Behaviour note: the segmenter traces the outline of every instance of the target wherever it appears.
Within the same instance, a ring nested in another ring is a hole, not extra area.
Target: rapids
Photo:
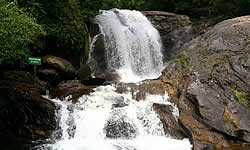
[[[152,107],[154,103],[169,105],[174,108],[173,114],[178,118],[178,109],[173,104],[168,101],[168,95],[161,96],[148,94],[144,101],[136,101],[133,97],[133,93],[129,91],[125,93],[117,93],[115,85],[110,85],[106,86],[100,86],[96,88],[94,92],[89,95],[85,95],[80,98],[78,103],[74,104],[68,100],[63,101],[55,99],[51,100],[56,103],[58,107],[57,117],[59,124],[58,131],[57,129],[48,141],[49,143],[41,146],[37,149],[45,150],[49,149],[54,150],[100,150],[98,149],[107,150],[165,150],[166,148],[174,150],[191,150],[191,145],[187,139],[181,140],[177,140],[172,138],[166,134],[164,132],[162,124],[158,116],[154,111]]]

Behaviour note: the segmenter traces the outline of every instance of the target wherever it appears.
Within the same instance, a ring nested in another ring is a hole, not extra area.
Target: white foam
[[[105,56],[104,58],[107,65],[107,71],[114,70],[118,71],[121,76],[123,82],[136,82],[141,81],[146,79],[150,79],[157,78],[160,74],[163,68],[162,52],[162,45],[159,33],[153,26],[150,22],[141,12],[137,11],[125,10],[114,9],[107,11],[103,11],[100,15],[96,16],[95,21],[99,26],[101,33],[104,38],[105,52]],[[92,54],[93,50],[90,50]]]
[[[129,83],[137,83],[144,80],[150,79],[154,79],[158,78],[161,74],[162,73],[158,74],[155,74],[143,76],[136,75],[131,69],[121,69],[117,70],[117,72],[121,79],[120,82]]]
[[[96,87],[93,92],[88,95],[83,95],[75,105],[67,100],[63,101],[55,99],[51,100],[56,103],[58,107],[57,116],[59,127],[48,140],[53,142],[37,146],[41,150],[131,150],[191,150],[192,146],[188,139],[178,140],[172,138],[164,132],[163,125],[158,116],[153,109],[153,104],[156,103],[173,107],[173,114],[177,120],[180,112],[175,105],[169,102],[167,92],[164,96],[147,94],[145,99],[140,101],[133,100],[133,92],[122,93],[117,93],[114,85]],[[106,50],[105,57],[107,64],[109,70],[116,70],[121,77],[121,82],[138,82],[147,79],[153,79],[159,77],[163,68],[161,49],[162,49],[159,33],[141,12],[135,11],[114,9],[109,11],[104,11],[96,17],[95,21],[99,24],[101,32],[104,37]],[[114,134],[119,136],[111,138],[107,135],[110,128],[115,130]],[[93,52],[94,44],[99,35],[94,38],[92,43],[89,58],[94,59],[91,55]],[[123,129],[126,131],[121,132]]]
[[[85,95],[80,98],[78,103],[74,104],[68,101],[52,100],[57,104],[59,108],[57,116],[58,116],[60,127],[56,133],[60,132],[61,135],[59,139],[53,137],[49,140],[55,142],[52,144],[41,145],[39,149],[46,150],[46,149],[59,150],[100,150],[98,149],[107,150],[164,150],[167,148],[170,150],[191,150],[192,145],[190,143],[187,139],[181,140],[173,139],[164,133],[163,126],[158,116],[154,111],[152,105],[156,103],[175,106],[168,101],[168,96],[166,93],[164,96],[147,94],[145,100],[139,101],[134,100],[131,92],[121,94],[116,92],[115,86],[109,85],[107,86],[101,86],[96,88],[94,92],[89,95]],[[119,121],[120,118],[130,123],[136,131],[136,135],[135,138],[125,138],[111,139],[106,137],[105,126],[107,125],[107,121]],[[122,102],[124,106],[114,107],[114,104],[121,104]]]

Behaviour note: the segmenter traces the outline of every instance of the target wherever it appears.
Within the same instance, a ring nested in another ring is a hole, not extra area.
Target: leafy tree
[[[72,57],[79,57],[79,53],[85,49],[86,37],[86,23],[90,17],[94,17],[104,5],[104,1],[100,0],[57,0],[53,1],[45,0],[16,0],[19,6],[23,11],[27,12],[38,20],[38,23],[42,25],[47,33],[45,45],[45,48],[42,54],[46,55],[49,54],[56,55],[73,61]],[[79,65],[79,62],[71,62],[75,65]]]
[[[14,65],[19,64],[19,66],[17,67],[23,66],[26,64],[31,53],[30,49],[38,49],[43,46],[41,41],[40,43],[40,38],[46,34],[43,29],[42,26],[37,24],[35,19],[29,16],[18,8],[15,2],[8,2],[4,0],[0,0],[0,56],[0,65]]]
[[[232,17],[236,16],[245,15],[250,13],[249,6],[250,8],[250,0],[214,0],[210,2],[212,6],[211,13],[213,13],[213,15],[219,15],[227,17]]]

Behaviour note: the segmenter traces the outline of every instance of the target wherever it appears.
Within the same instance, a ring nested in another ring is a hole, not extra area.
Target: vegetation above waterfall
[[[143,10],[156,10],[167,11],[189,15],[195,17],[199,16],[214,17],[216,22],[226,18],[249,14],[250,0],[189,0],[185,1],[177,0],[132,0],[128,1],[124,0],[87,0],[83,1],[79,0],[59,0],[55,1],[41,0],[0,0],[0,37],[1,41],[0,48],[0,65],[11,65],[18,68],[26,66],[27,62],[27,57],[31,55],[36,56],[51,54],[59,54],[63,57],[66,57],[75,53],[78,55],[80,51],[86,49],[86,24],[88,24],[90,18],[96,15],[100,9],[121,8]]]

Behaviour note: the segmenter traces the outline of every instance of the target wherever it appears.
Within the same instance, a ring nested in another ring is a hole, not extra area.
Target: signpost
[[[36,84],[36,65],[41,65],[41,58],[39,57],[29,57],[29,64],[30,64],[34,65],[35,79],[34,83],[35,82]]]

